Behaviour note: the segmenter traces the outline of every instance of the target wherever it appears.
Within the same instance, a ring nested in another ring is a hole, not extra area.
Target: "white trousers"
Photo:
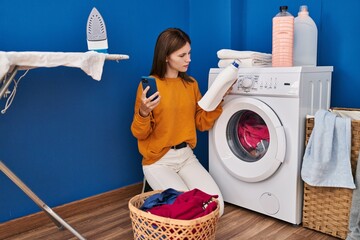
[[[187,147],[175,150],[176,149],[171,149],[158,161],[150,165],[143,165],[143,171],[146,179],[153,190],[164,190],[168,188],[172,188],[179,191],[188,191],[196,188],[210,195],[218,195],[218,197],[220,208],[220,217],[224,211],[224,203],[222,195],[216,183],[207,170],[203,167],[194,154],[191,148],[188,145]]]

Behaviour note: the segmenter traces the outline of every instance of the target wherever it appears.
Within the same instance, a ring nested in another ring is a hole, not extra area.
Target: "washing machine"
[[[330,108],[331,78],[333,67],[329,66],[322,67],[250,68],[241,68],[238,72],[238,77],[229,95],[225,97],[223,104],[223,112],[209,132],[209,171],[218,185],[226,202],[245,208],[294,224],[301,224],[303,193],[303,186],[300,173],[305,144],[305,123],[307,115],[314,115],[317,110]],[[209,73],[209,88],[222,69],[212,68]]]

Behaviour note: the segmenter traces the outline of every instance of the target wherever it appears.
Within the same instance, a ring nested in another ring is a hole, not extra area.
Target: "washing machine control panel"
[[[287,74],[283,75],[279,74],[247,74],[239,73],[236,84],[233,87],[232,93],[237,94],[252,94],[252,93],[268,95],[288,95],[286,96],[292,95],[296,96],[299,92],[299,78],[296,76],[288,76]]]

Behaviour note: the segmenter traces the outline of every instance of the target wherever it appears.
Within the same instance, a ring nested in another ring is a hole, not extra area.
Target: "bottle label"
[[[293,66],[293,52],[294,30],[294,16],[282,16],[280,17],[273,17],[273,30],[272,35],[273,33],[272,44],[272,67],[289,67]]]

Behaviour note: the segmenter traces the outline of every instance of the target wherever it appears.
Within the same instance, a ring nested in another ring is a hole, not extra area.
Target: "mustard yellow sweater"
[[[167,153],[171,146],[179,144],[183,142],[187,142],[191,148],[195,148],[197,142],[196,129],[203,131],[209,130],[213,125],[216,119],[220,116],[222,109],[220,105],[213,111],[207,112],[200,108],[197,103],[202,98],[197,82],[188,83],[180,78],[168,78],[162,79],[156,78],[157,87],[161,97],[160,103],[152,112],[148,117],[142,117],[139,113],[139,109],[141,101],[141,95],[143,90],[141,84],[138,86],[135,105],[135,111],[131,128],[132,133],[138,140],[139,153],[143,156],[142,165],[148,165],[154,163]]]

